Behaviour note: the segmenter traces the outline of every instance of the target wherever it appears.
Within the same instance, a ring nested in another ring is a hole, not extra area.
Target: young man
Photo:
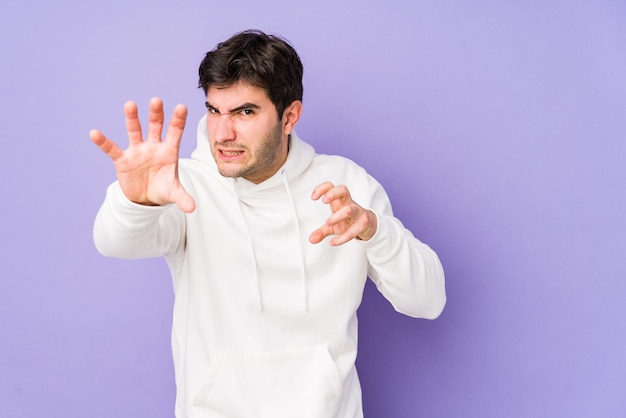
[[[394,217],[384,189],[358,165],[342,157],[316,154],[312,147],[298,138],[294,130],[302,111],[302,65],[296,51],[283,39],[256,31],[246,31],[232,37],[207,54],[200,66],[200,84],[206,95],[207,115],[199,122],[197,147],[190,159],[179,159],[178,152],[187,112],[183,105],[175,107],[165,138],[161,139],[164,118],[162,101],[151,99],[147,136],[144,140],[134,102],[124,105],[130,146],[124,151],[98,131],[90,131],[91,140],[113,160],[119,180],[110,186],[94,225],[94,241],[103,255],[125,258],[165,257],[171,270],[175,294],[172,342],[177,388],[176,416],[181,418],[238,417],[299,418],[362,417],[361,390],[355,366],[357,350],[357,311],[368,275],[397,311],[414,317],[437,318],[445,304],[444,273],[435,252],[419,241]]]

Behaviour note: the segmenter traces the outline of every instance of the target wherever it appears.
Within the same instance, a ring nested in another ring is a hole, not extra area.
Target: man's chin
[[[235,178],[243,176],[245,174],[245,170],[241,166],[240,164],[230,163],[226,163],[222,161],[216,159],[216,163],[219,174],[224,177],[231,178]]]
[[[226,170],[218,169],[218,171],[222,177],[229,178],[235,178],[242,177],[241,173],[238,171]]]

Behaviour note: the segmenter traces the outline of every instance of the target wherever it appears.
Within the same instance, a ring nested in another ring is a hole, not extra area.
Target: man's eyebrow
[[[260,109],[260,106],[256,104],[247,102],[245,103],[240,105],[230,110],[227,114],[232,114],[237,113],[243,110],[250,109]],[[206,104],[207,108],[211,108],[217,110],[217,108],[207,101]]]
[[[260,106],[257,105],[253,103],[245,103],[235,108],[231,109],[229,113],[237,113],[243,110],[250,109],[260,109]]]

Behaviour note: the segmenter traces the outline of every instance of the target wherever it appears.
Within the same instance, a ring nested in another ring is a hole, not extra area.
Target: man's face
[[[288,151],[288,133],[284,126],[278,119],[276,108],[264,90],[240,83],[226,88],[211,87],[207,93],[207,105],[208,109],[207,124],[211,151],[221,175],[228,177],[243,177],[252,182],[258,184],[272,176],[286,160]]]

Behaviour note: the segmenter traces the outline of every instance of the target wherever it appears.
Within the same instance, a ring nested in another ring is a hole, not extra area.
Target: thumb
[[[181,210],[186,213],[191,213],[195,210],[196,206],[195,201],[191,195],[187,193],[185,189],[180,185],[178,186],[172,195],[172,202],[176,204],[179,208]]]

